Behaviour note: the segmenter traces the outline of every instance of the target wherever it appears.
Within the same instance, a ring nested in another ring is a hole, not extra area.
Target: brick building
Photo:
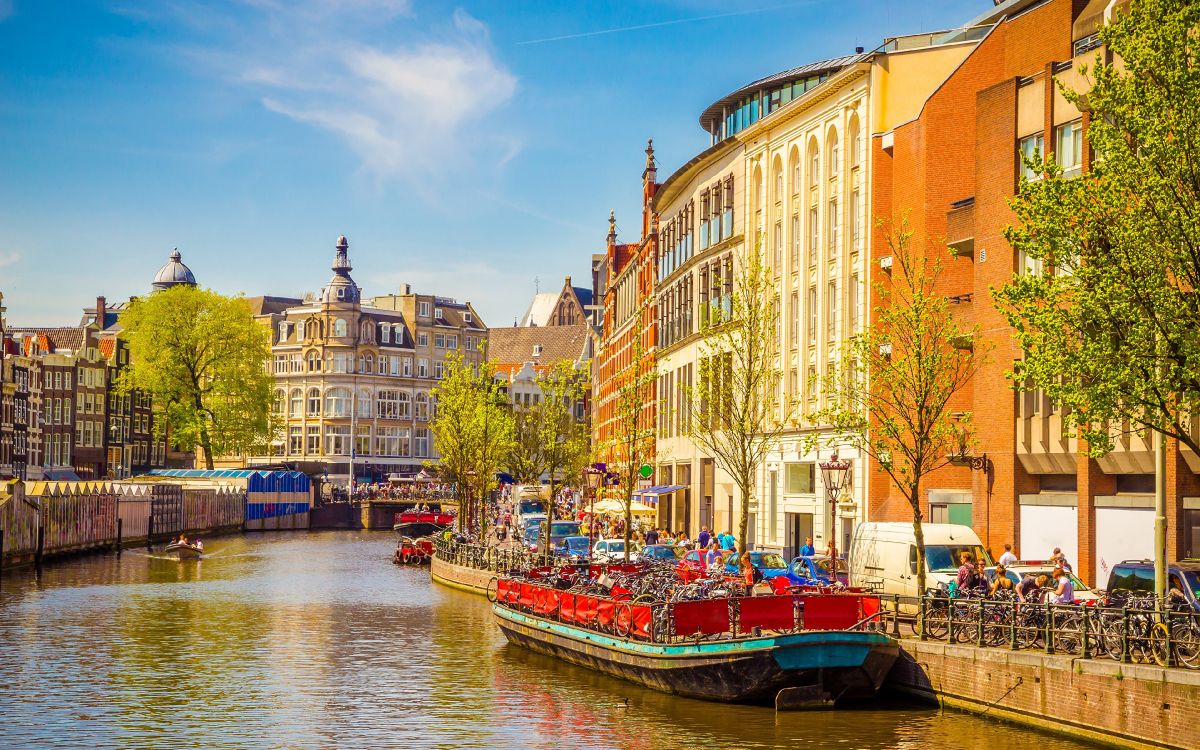
[[[1149,436],[1125,435],[1113,453],[1097,461],[1081,454],[1077,442],[1063,433],[1061,413],[1042,393],[1014,391],[1004,375],[1022,355],[989,292],[1017,274],[1041,272],[1032,262],[1016,255],[1001,233],[1014,219],[1009,207],[1022,171],[1020,153],[1053,152],[1068,177],[1088,169],[1091,156],[1085,141],[1089,118],[1065,100],[1053,82],[1083,90],[1079,68],[1105,52],[1096,34],[1110,3],[1105,0],[1006,0],[974,23],[992,27],[974,50],[926,101],[918,116],[874,138],[874,214],[897,220],[906,216],[915,241],[932,253],[944,242],[956,251],[956,259],[946,262],[936,284],[964,322],[980,327],[976,350],[990,352],[982,369],[952,406],[955,412],[972,415],[979,442],[976,466],[950,466],[931,476],[922,502],[929,520],[971,523],[993,553],[1012,541],[1023,558],[1042,558],[1059,545],[1086,582],[1105,585],[1111,565],[1123,558],[1151,556],[1153,533],[1153,451]],[[1169,556],[1200,555],[1200,458],[1170,446],[1168,458]],[[907,505],[879,470],[870,477],[871,516],[878,520],[911,518]],[[872,239],[876,266],[889,252],[881,234]]]
[[[657,313],[653,298],[657,249],[657,228],[651,205],[658,187],[652,144],[647,144],[646,161],[642,177],[643,207],[639,241],[632,243],[618,243],[615,217],[610,214],[606,251],[603,263],[594,261],[593,268],[604,268],[603,322],[594,355],[592,442],[601,461],[614,464],[623,459],[622,449],[617,445],[621,435],[621,424],[617,406],[621,385],[627,382],[635,363],[635,346],[639,339],[644,353],[641,365],[644,371],[653,371],[657,338]],[[641,458],[653,464],[656,399],[653,385],[639,417],[639,438],[645,446]]]

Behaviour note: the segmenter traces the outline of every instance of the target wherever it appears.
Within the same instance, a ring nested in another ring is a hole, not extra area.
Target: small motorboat
[[[394,555],[393,562],[399,565],[422,565],[431,563],[433,551],[433,541],[426,537],[414,539],[409,537],[401,537]]]
[[[181,560],[190,559],[198,559],[202,557],[203,547],[196,543],[174,541],[165,547],[163,551],[165,555]]]

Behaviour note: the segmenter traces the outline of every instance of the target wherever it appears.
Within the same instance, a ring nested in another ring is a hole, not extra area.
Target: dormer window
[[[434,317],[438,319],[444,318],[443,312],[442,308],[435,308],[434,313]]]
[[[418,314],[422,317],[429,317],[430,311],[430,307],[428,302],[418,302]]]
[[[336,295],[338,300],[344,300],[345,296],[345,287],[338,287],[336,291]]]
[[[466,312],[463,314],[464,322],[471,325],[474,322],[472,314],[470,312]]]
[[[543,348],[541,344],[533,344],[533,356],[536,357],[540,356],[542,354]]]

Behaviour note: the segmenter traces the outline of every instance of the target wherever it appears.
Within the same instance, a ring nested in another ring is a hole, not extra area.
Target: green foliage
[[[455,486],[460,506],[459,521],[460,529],[483,530],[487,493],[495,487],[497,474],[510,454],[515,439],[513,416],[507,404],[501,384],[496,378],[493,365],[485,363],[477,367],[465,361],[460,353],[452,352],[446,357],[443,378],[433,390],[437,405],[431,427],[434,446],[440,458],[440,470]]]
[[[131,366],[125,369],[116,385],[124,394],[136,389],[152,396],[157,412],[156,431],[167,430],[173,443],[185,449],[202,448],[207,467],[212,469],[214,455],[231,455],[263,448],[276,433],[271,417],[273,379],[267,368],[270,357],[269,331],[255,321],[248,303],[242,297],[226,297],[215,292],[181,285],[134,300],[120,316],[121,337],[129,346]]]
[[[1200,401],[1200,195],[1200,4],[1186,0],[1135,0],[1100,32],[1117,63],[1096,62],[1085,74],[1093,85],[1085,94],[1063,88],[1064,97],[1091,114],[1087,137],[1098,158],[1086,175],[1066,180],[1052,159],[1029,164],[1046,178],[1024,183],[1012,205],[1019,223],[1005,232],[1009,242],[1036,267],[993,293],[999,307],[1006,315],[1025,354],[1009,375],[1020,387],[1041,390],[1061,407],[1066,425],[1087,441],[1089,453],[1099,456],[1113,449],[1114,425],[1124,421],[1174,437],[1195,450],[1200,450],[1190,428]]]
[[[756,250],[735,270],[734,289],[728,302],[728,316],[708,329],[701,349],[696,386],[685,388],[681,419],[686,434],[732,477],[740,495],[739,549],[747,549],[749,507],[753,498],[757,474],[768,454],[777,447],[780,435],[795,422],[798,402],[782,396],[783,371],[780,356],[780,296],[777,283]]]
[[[977,328],[965,326],[953,316],[947,298],[934,289],[942,262],[912,249],[912,233],[904,223],[898,228],[885,228],[893,260],[893,269],[874,285],[880,302],[869,330],[848,342],[836,369],[823,383],[828,406],[812,416],[815,422],[827,424],[877,462],[911,504],[918,551],[918,590],[925,591],[924,545],[921,524],[921,484],[925,477],[969,450],[973,438],[969,419],[953,419],[950,400],[966,385],[982,361]]]

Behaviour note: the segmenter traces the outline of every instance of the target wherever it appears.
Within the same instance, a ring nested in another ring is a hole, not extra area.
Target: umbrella
[[[610,498],[594,504],[596,513],[603,513],[624,514],[626,510],[625,502]],[[657,511],[653,508],[637,501],[633,501],[630,506],[633,514],[655,514]]]

